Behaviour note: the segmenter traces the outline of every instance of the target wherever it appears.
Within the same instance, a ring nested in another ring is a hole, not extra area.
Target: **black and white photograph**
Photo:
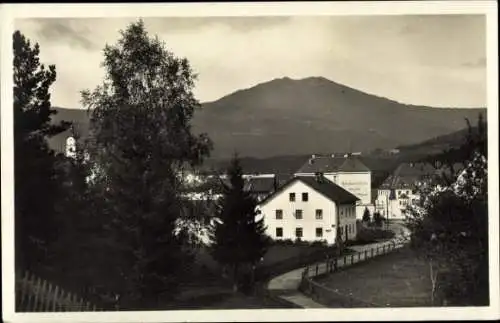
[[[261,321],[454,319],[499,318],[498,177],[498,47],[496,2],[490,1],[444,1],[418,5],[410,1],[395,3],[373,2],[369,9],[364,2],[327,3],[253,3],[2,5],[2,274],[4,321],[9,322]]]

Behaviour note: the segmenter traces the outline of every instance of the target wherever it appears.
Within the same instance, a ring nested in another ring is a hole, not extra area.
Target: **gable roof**
[[[289,186],[297,181],[300,181],[313,189],[332,201],[340,204],[353,203],[359,200],[359,198],[344,189],[323,176],[321,182],[314,177],[308,176],[295,176],[288,181],[288,182],[281,186],[274,192],[261,201],[259,204],[263,204],[273,197],[280,193]]]
[[[394,171],[391,175],[389,175],[386,179],[380,186],[381,189],[397,189],[414,188],[417,182],[437,175],[439,171],[435,167],[428,163],[401,163]]]
[[[341,172],[369,172],[370,170],[366,165],[361,162],[358,158],[354,157],[350,157],[346,158],[343,164],[339,167],[338,171]]]
[[[306,173],[306,174],[313,173],[321,173],[344,172],[368,172],[371,170],[365,165],[364,165],[358,157],[352,156],[344,157],[344,155],[335,155],[333,156],[313,156],[296,171],[297,174]]]

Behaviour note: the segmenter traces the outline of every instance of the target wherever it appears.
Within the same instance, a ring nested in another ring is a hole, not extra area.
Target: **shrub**
[[[359,231],[358,231],[356,243],[359,244],[365,244],[375,242],[379,240],[381,240],[390,239],[394,237],[394,233],[392,231],[379,229],[377,228],[364,228]]]

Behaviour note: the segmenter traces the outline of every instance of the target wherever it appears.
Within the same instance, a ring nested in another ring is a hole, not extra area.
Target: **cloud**
[[[312,76],[322,76],[360,90],[406,103],[436,106],[484,106],[486,99],[486,45],[486,25],[484,16],[472,15],[438,16],[337,16],[243,17],[208,17],[144,18],[149,35],[158,35],[175,55],[187,58],[199,76],[194,93],[202,102],[215,100],[234,91],[280,77],[302,78]],[[52,94],[55,105],[75,107],[79,106],[80,90],[94,87],[100,83],[104,74],[100,64],[105,44],[115,44],[120,31],[139,18],[49,19],[28,20],[18,24],[27,36],[40,43],[42,62],[56,65],[58,77]]]

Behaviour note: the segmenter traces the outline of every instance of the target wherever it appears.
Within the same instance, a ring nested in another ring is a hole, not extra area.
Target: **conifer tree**
[[[240,270],[246,266],[252,268],[264,256],[271,241],[265,232],[264,218],[258,218],[261,213],[256,210],[257,202],[255,197],[245,189],[245,185],[243,177],[243,171],[238,156],[235,154],[227,171],[227,175],[229,180],[228,184],[223,183],[224,189],[223,197],[219,203],[215,222],[211,230],[210,234],[212,242],[211,248],[213,257],[221,264],[228,267],[232,270],[235,292],[238,288]]]
[[[102,197],[101,216],[105,218],[107,234],[105,244],[109,257],[104,259],[108,272],[112,273],[107,282],[109,289],[119,294],[121,306],[138,307],[155,306],[160,297],[172,297],[179,279],[189,262],[190,254],[183,231],[177,233],[178,221],[182,213],[181,189],[184,183],[181,175],[186,167],[197,166],[209,153],[212,144],[205,135],[196,136],[192,133],[190,122],[194,112],[200,105],[193,94],[195,76],[187,59],[175,57],[157,37],[149,37],[142,20],[131,24],[124,30],[116,44],[105,46],[103,66],[106,74],[103,84],[91,92],[86,90],[82,93],[84,105],[91,111],[90,134],[86,147],[94,174],[93,185],[94,194]]]
[[[50,245],[57,238],[58,230],[55,206],[60,191],[56,166],[57,160],[55,152],[48,147],[47,138],[62,132],[69,127],[69,123],[51,124],[51,116],[57,112],[51,106],[49,89],[56,79],[55,65],[51,65],[47,68],[39,60],[40,48],[38,43],[33,44],[19,31],[15,31],[13,35],[13,47],[14,63],[13,75],[14,81],[14,154],[15,162],[14,173],[15,183],[15,223],[16,265],[23,267],[29,267],[43,265],[47,265],[51,256]]]
[[[369,208],[365,208],[362,219],[363,222],[368,223],[369,223],[371,219],[371,215],[369,210],[367,209]]]

